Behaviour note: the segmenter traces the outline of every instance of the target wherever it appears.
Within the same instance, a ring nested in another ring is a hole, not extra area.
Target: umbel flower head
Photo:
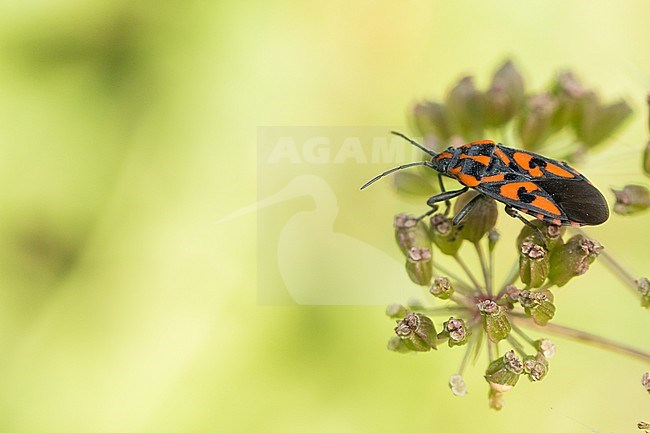
[[[398,321],[387,348],[397,352],[425,352],[442,347],[464,351],[463,361],[448,381],[453,395],[462,396],[468,392],[463,376],[469,359],[478,357],[483,347],[489,359],[482,374],[488,385],[488,403],[493,409],[500,410],[504,403],[504,395],[517,385],[521,376],[527,377],[532,384],[542,381],[548,374],[555,347],[549,338],[532,339],[523,328],[530,328],[619,349],[623,346],[615,342],[552,323],[557,310],[555,292],[586,273],[605,250],[601,243],[588,237],[583,231],[537,221],[522,226],[508,260],[515,262],[515,271],[496,285],[494,267],[508,254],[496,254],[500,236],[495,228],[502,213],[493,199],[470,192],[459,196],[452,207],[448,200],[441,210],[435,209],[420,217],[400,213],[394,219],[395,239],[404,256],[407,275],[415,283],[428,288],[430,306],[392,304],[386,313]],[[412,108],[412,121],[426,143],[438,146],[435,150],[504,133],[514,134],[522,148],[543,153],[552,138],[572,136],[562,149],[562,155],[549,155],[573,162],[584,159],[591,149],[602,146],[629,116],[631,110],[624,101],[604,105],[595,92],[587,88],[570,72],[559,74],[547,91],[527,94],[521,75],[511,62],[506,62],[496,72],[488,89],[483,91],[476,87],[471,77],[464,77],[452,88],[444,102],[426,101],[416,103]],[[633,281],[646,306],[650,306],[650,284],[646,278]],[[474,205],[464,216],[461,224],[454,224],[454,218],[471,199]],[[644,195],[637,193],[630,201],[629,208],[639,207]],[[456,270],[441,265],[440,257],[446,257],[458,266]],[[476,254],[475,269],[466,260],[469,254]],[[634,354],[650,362],[650,355],[637,350]],[[431,181],[423,179],[423,184],[430,185]],[[644,385],[650,382],[644,375]]]
[[[466,352],[463,364],[450,380],[450,387],[454,395],[463,395],[468,391],[462,378],[467,358],[478,352],[478,345],[487,344],[490,361],[483,374],[490,387],[490,406],[496,409],[503,407],[503,395],[518,383],[520,376],[526,376],[532,382],[541,381],[549,372],[549,361],[555,352],[555,347],[549,339],[533,340],[521,328],[546,326],[553,319],[556,310],[553,289],[586,272],[602,250],[601,244],[578,235],[566,240],[559,234],[563,231],[542,227],[546,245],[555,245],[550,250],[540,245],[542,241],[531,235],[521,237],[513,255],[518,261],[519,272],[493,290],[494,244],[499,241],[490,224],[484,225],[481,237],[477,239],[475,233],[467,239],[461,236],[458,248],[451,249],[437,248],[441,254],[452,257],[466,274],[466,278],[441,274],[431,277],[438,272],[444,272],[432,257],[431,250],[436,248],[435,240],[437,235],[431,228],[447,217],[439,213],[431,216],[428,222],[403,214],[397,216],[394,221],[417,221],[410,229],[411,233],[429,232],[428,246],[403,248],[406,260],[406,270],[411,280],[422,286],[427,280],[432,302],[445,302],[443,307],[410,306],[410,309],[398,304],[392,304],[387,309],[387,315],[400,319],[394,329],[396,339],[390,339],[389,349],[400,352],[425,352],[439,347],[441,343],[452,349],[462,347]],[[473,247],[483,270],[483,279],[476,277],[471,269],[465,265],[461,253],[469,246]],[[491,218],[492,208],[486,206],[468,217],[467,224],[481,225],[476,221],[486,218],[485,212]],[[551,279],[550,263],[565,263],[558,271],[562,278]],[[437,334],[433,316],[449,314],[442,322],[442,330]],[[396,240],[405,239],[402,225],[395,224]],[[504,344],[509,347],[501,357],[495,355],[503,349]],[[523,227],[522,236],[531,230],[527,227]],[[419,236],[420,246],[427,243]],[[425,270],[419,266],[426,262]],[[463,232],[464,227],[455,229]]]

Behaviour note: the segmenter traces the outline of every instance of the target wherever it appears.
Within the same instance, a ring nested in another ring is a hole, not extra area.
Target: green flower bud
[[[393,351],[399,353],[406,353],[410,352],[410,351],[403,342],[402,339],[396,336],[393,336],[388,340],[387,347],[388,350]]]
[[[533,150],[539,147],[550,135],[553,132],[551,122],[558,105],[556,98],[547,93],[529,96],[526,106],[525,114],[521,117],[518,123],[518,130],[522,146],[526,149]]]
[[[650,308],[650,279],[643,277],[635,281],[639,292],[641,296],[641,306],[645,308]]]
[[[435,102],[426,101],[414,104],[412,111],[412,116],[415,127],[423,137],[435,136],[443,142],[447,142],[452,135],[451,129],[449,123],[449,116],[447,108],[443,105]]]
[[[650,175],[650,139],[646,144],[644,151],[643,158],[643,171],[644,171],[646,175]]]
[[[464,239],[459,234],[459,227],[452,224],[452,220],[439,213],[434,215],[430,219],[430,227],[429,232],[433,242],[443,254],[454,256],[458,251]]]
[[[549,274],[550,261],[548,251],[542,246],[533,241],[538,237],[531,236],[521,244],[520,248],[519,267],[519,273],[521,281],[526,285],[532,287],[540,287],[544,282]]]
[[[594,91],[587,89],[583,89],[582,93],[575,100],[575,105],[573,108],[573,114],[571,117],[571,124],[577,136],[580,134],[580,130],[585,122],[589,123],[593,116],[592,112],[594,112],[600,104],[599,97]]]
[[[495,226],[498,215],[498,211],[496,203],[492,198],[485,196],[481,196],[474,204],[472,209],[467,213],[461,223],[462,227],[460,234],[462,238],[476,244]],[[479,194],[474,191],[470,191],[457,198],[454,204],[454,211],[456,215],[471,200]]]
[[[578,79],[571,71],[563,71],[558,74],[556,82],[553,87],[552,93],[555,95],[564,95],[576,99],[581,98],[585,94],[586,90],[582,83]]]
[[[433,269],[432,268],[432,257],[430,249],[426,248],[422,248],[412,247],[407,254],[406,269],[409,276],[412,281],[417,284],[427,286],[431,283]]]
[[[458,131],[470,141],[482,139],[485,120],[486,103],[484,95],[475,88],[472,77],[467,76],[461,79],[457,84],[450,92],[446,101],[446,105],[449,111],[451,120],[457,131]]]
[[[391,304],[386,307],[386,315],[392,318],[404,317],[407,313],[407,309],[403,305],[395,303]]]
[[[599,144],[614,133],[632,113],[631,107],[623,100],[607,105],[601,105],[596,96],[591,95],[584,98],[581,105],[582,111],[577,124],[576,133],[578,139],[588,147],[591,148]]]
[[[397,322],[398,324],[395,330],[396,335],[399,337],[407,348],[414,351],[428,351],[431,349],[436,349],[436,331],[433,323],[430,318],[420,313],[410,313],[401,321]]]
[[[615,195],[616,202],[613,209],[617,213],[623,215],[627,215],[636,213],[647,210],[650,206],[650,193],[646,187],[639,185],[626,185],[620,190],[612,189],[612,191]]]
[[[507,338],[511,330],[511,326],[509,322],[504,308],[498,305],[493,300],[487,299],[477,303],[477,307],[483,318],[483,326],[489,339],[494,342]]]
[[[443,323],[443,331],[436,336],[440,339],[448,337],[448,347],[459,346],[466,344],[471,334],[465,325],[465,322],[461,319],[450,317],[450,319]]]
[[[552,92],[558,102],[558,106],[553,115],[551,123],[553,131],[557,131],[571,124],[578,108],[579,108],[581,98],[585,95],[586,89],[571,72],[567,71],[559,74],[553,87]]]
[[[650,372],[645,372],[642,377],[641,381],[642,385],[647,392],[650,393]]]
[[[526,314],[531,317],[535,323],[541,326],[545,326],[554,316],[556,309],[553,303],[553,294],[549,291],[540,291],[522,290],[519,295],[519,302],[524,308]]]
[[[566,227],[547,223],[539,220],[535,220],[530,223],[539,229],[545,239],[547,248],[550,252],[557,246],[562,244],[562,237],[566,231]],[[533,240],[539,242],[539,234],[528,225],[523,225],[522,229],[521,229],[516,241],[516,245],[520,248],[525,239],[534,236]]]
[[[467,388],[465,383],[461,375],[452,375],[449,381],[449,386],[452,392],[456,396],[463,396],[467,394]]]
[[[506,61],[497,71],[492,78],[492,82],[486,96],[486,119],[489,126],[498,127],[505,124],[513,118],[520,108],[524,99],[524,83],[521,75],[511,61]]]
[[[547,359],[551,359],[555,354],[556,350],[556,346],[549,339],[543,338],[542,339],[536,340],[534,345],[537,351],[543,355]]]
[[[486,371],[485,378],[488,382],[493,390],[502,393],[511,389],[517,382],[523,371],[523,366],[521,361],[514,352],[513,350],[510,350],[501,357],[490,363]]]
[[[550,265],[548,280],[559,287],[565,285],[571,278],[584,274],[589,268],[589,266],[604,248],[599,242],[585,238],[581,235],[575,235],[560,247],[555,249],[551,254]]]
[[[523,367],[524,373],[528,376],[529,380],[533,382],[541,380],[548,372],[548,362],[546,358],[539,352],[535,355],[529,355],[523,358]]]
[[[398,245],[403,253],[407,256],[409,250],[414,247],[423,248],[429,248],[431,243],[425,224],[417,220],[414,216],[405,214],[399,214],[395,216],[394,221],[395,237]]]
[[[450,298],[454,292],[453,285],[452,287],[451,282],[447,277],[439,276],[434,279],[434,282],[431,286],[429,292],[434,296],[440,299],[445,300]]]

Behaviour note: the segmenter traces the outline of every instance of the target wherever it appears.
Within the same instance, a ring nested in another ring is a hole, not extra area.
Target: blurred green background
[[[650,421],[650,401],[638,382],[649,366],[621,356],[561,340],[548,377],[540,384],[523,383],[507,395],[503,413],[488,410],[481,363],[465,375],[471,393],[455,399],[445,384],[458,365],[462,350],[404,356],[388,352],[384,346],[394,326],[379,307],[271,306],[258,303],[256,214],[218,223],[221,218],[257,201],[257,134],[259,126],[344,125],[406,125],[406,109],[416,98],[442,98],[449,86],[463,74],[475,74],[481,87],[504,59],[512,58],[524,73],[529,89],[541,89],[558,70],[569,68],[608,99],[624,96],[637,114],[615,143],[589,163],[588,175],[600,187],[641,180],[638,152],[647,140],[645,95],[650,85],[650,4],[646,1],[392,1],[148,2],[62,0],[0,2],[0,432],[167,432],[526,431],[530,432],[635,431],[637,420]],[[557,321],[649,348],[648,316],[612,275],[596,264],[591,272],[559,293]],[[367,195],[341,201],[336,231],[365,240],[398,257],[389,227],[392,213],[401,210],[416,212],[421,206],[394,195],[388,181]],[[618,218],[589,231],[634,272],[647,273],[648,217]],[[379,167],[371,166],[349,172],[337,181],[353,191]],[[385,215],[364,213],[363,200],[385,200]],[[277,210],[284,218],[311,205],[307,199]],[[500,229],[517,231],[515,222],[502,220]],[[586,295],[595,296],[593,306],[585,307]]]

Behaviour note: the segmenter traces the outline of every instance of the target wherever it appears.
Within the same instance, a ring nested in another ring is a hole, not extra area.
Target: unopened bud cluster
[[[414,125],[426,142],[439,144],[441,150],[456,141],[468,142],[485,138],[486,131],[502,128],[511,123],[515,126],[517,144],[528,150],[541,149],[550,138],[565,130],[570,131],[578,145],[565,158],[569,160],[602,143],[616,131],[632,113],[631,107],[623,100],[604,104],[597,93],[583,84],[572,72],[566,71],[557,75],[546,90],[533,93],[527,92],[522,75],[511,61],[505,61],[494,74],[488,88],[484,90],[477,88],[472,76],[464,76],[452,87],[443,102],[423,101],[412,105],[412,116]]]
[[[524,238],[520,243],[519,271],[521,280],[525,285],[534,288],[546,285],[564,286],[573,278],[586,273],[591,264],[604,248],[598,241],[588,239],[581,235],[575,235],[565,242],[561,236],[548,236],[549,231],[553,234],[562,232],[556,228],[550,229],[556,226],[550,226],[542,232],[546,235],[541,240],[539,236],[531,235]]]
[[[453,395],[462,396],[469,392],[463,378],[465,366],[487,346],[488,364],[482,373],[489,386],[488,401],[491,408],[499,410],[505,405],[503,396],[525,376],[533,383],[543,380],[549,372],[549,363],[557,348],[548,338],[533,339],[526,335],[522,327],[537,327],[541,330],[562,328],[551,324],[556,314],[555,291],[587,272],[604,249],[601,243],[563,227],[536,220],[522,226],[513,249],[503,249],[499,242],[501,236],[495,228],[501,211],[493,199],[481,195],[457,226],[452,218],[478,193],[471,191],[457,197],[452,205],[440,202],[440,210],[427,218],[398,214],[393,221],[395,239],[403,255],[406,272],[412,282],[426,288],[424,301],[390,305],[385,313],[397,322],[387,348],[398,353],[428,352],[439,347],[466,351],[462,364],[448,382]],[[498,68],[487,90],[477,89],[471,76],[463,78],[451,89],[444,102],[425,101],[415,104],[411,110],[414,124],[427,144],[440,148],[490,137],[485,130],[500,130],[510,125],[517,142],[508,144],[536,151],[545,146],[552,137],[574,136],[559,159],[570,160],[585,156],[587,151],[604,143],[630,115],[630,107],[623,101],[603,105],[597,94],[585,86],[570,72],[559,74],[547,90],[535,93],[527,93],[521,75],[510,61]],[[628,186],[617,192],[617,212],[630,214],[650,207],[650,195],[647,190]],[[500,284],[493,280],[497,258],[511,254],[507,261],[519,261],[515,273]],[[635,284],[645,307],[650,307],[650,280],[641,277]],[[643,384],[650,390],[650,372],[643,376]],[[650,146],[647,158],[647,170],[650,175]],[[421,184],[431,186],[431,179],[426,179]],[[458,265],[450,270],[449,262]]]
[[[427,352],[443,343],[450,348],[465,346],[472,350],[471,346],[481,341],[483,334],[492,345],[512,343],[514,348],[490,363],[484,375],[490,386],[489,402],[491,407],[498,409],[503,406],[503,393],[515,386],[520,376],[525,375],[532,382],[538,382],[548,374],[549,360],[555,353],[555,347],[549,339],[530,340],[530,350],[524,350],[513,331],[513,325],[525,319],[538,326],[544,326],[555,317],[556,309],[552,287],[563,287],[574,278],[585,273],[604,248],[599,242],[577,235],[565,239],[567,229],[537,221],[532,224],[534,228],[523,226],[517,238],[516,253],[519,259],[519,284],[505,284],[495,293],[481,285],[474,287],[437,272],[434,250],[444,255],[460,259],[459,252],[485,248],[491,255],[500,237],[494,228],[498,214],[491,201],[486,200],[484,206],[478,206],[466,216],[467,221],[461,229],[453,224],[451,218],[440,212],[424,221],[403,213],[396,216],[394,222],[395,238],[405,258],[405,270],[413,283],[427,287],[434,303],[442,302],[455,312],[441,323],[441,331],[437,333],[435,324],[424,303],[416,302],[407,306],[392,304],[387,307],[386,315],[398,319],[394,337],[389,340],[388,348],[396,352]],[[463,396],[467,390],[461,374],[452,376],[449,385],[454,395]],[[650,305],[650,282],[641,278],[638,282],[639,290]],[[486,259],[480,253],[478,261]]]

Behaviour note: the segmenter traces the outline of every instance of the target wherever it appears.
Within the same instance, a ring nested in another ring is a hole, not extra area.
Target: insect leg
[[[446,202],[453,198],[458,196],[466,192],[470,187],[465,187],[458,190],[450,191],[445,191],[431,197],[427,201],[427,205],[431,207],[429,211],[417,218],[418,222],[419,221],[434,213],[438,209],[438,205],[436,203],[444,201]]]
[[[483,196],[480,194],[478,194],[469,201],[454,217],[452,221],[453,225],[460,225],[469,212],[471,211],[478,201]]]
[[[443,180],[442,174],[438,173],[438,178],[440,189],[442,193],[446,192]],[[446,206],[444,214],[446,218],[447,217],[450,211],[451,203],[449,199],[445,200],[445,206]]]
[[[537,227],[528,220],[523,217],[517,210],[510,206],[506,204],[505,210],[508,215],[521,221],[526,225],[534,230],[538,237],[541,241],[544,248],[548,249],[545,238],[543,234],[538,227]]]

